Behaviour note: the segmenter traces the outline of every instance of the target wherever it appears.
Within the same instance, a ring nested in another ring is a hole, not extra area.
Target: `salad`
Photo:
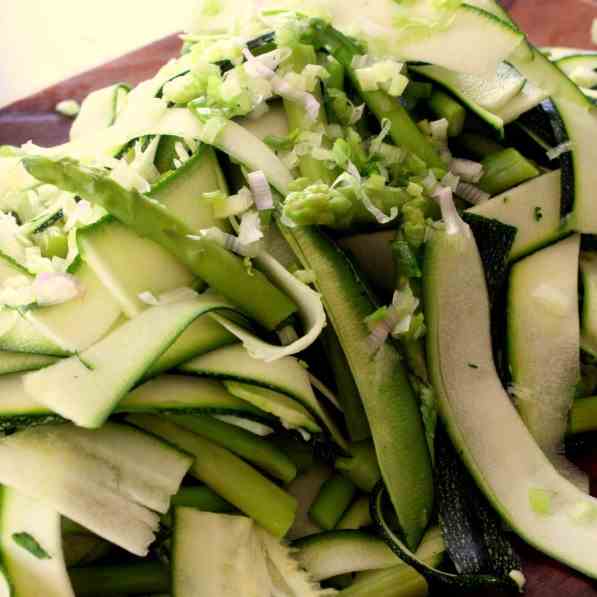
[[[93,92],[79,105],[66,99],[57,109],[74,117],[69,142],[52,148],[0,146],[0,595],[62,597],[144,595],[183,597],[421,597],[494,588],[524,592],[524,568],[511,543],[511,533],[588,577],[597,578],[597,501],[589,495],[589,478],[565,456],[597,429],[597,210],[595,206],[597,53],[536,49],[494,0],[261,1],[205,0],[185,36],[182,54],[134,89],[122,82]]]

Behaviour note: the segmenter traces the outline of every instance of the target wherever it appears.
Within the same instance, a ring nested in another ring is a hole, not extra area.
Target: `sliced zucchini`
[[[597,211],[593,208],[594,190],[597,185],[597,172],[593,166],[597,159],[597,148],[593,138],[593,131],[597,129],[597,112],[592,103],[583,93],[564,73],[558,66],[552,63],[536,48],[529,46],[532,51],[532,56],[520,54],[512,55],[511,62],[518,70],[533,83],[547,92],[553,102],[554,110],[551,117],[557,143],[571,142],[571,150],[569,156],[573,180],[562,179],[562,191],[566,196],[570,196],[572,207],[569,224],[576,231],[589,234],[597,233]]]
[[[197,413],[210,414],[229,414],[269,421],[266,415],[248,403],[235,397],[227,391],[219,381],[170,374],[157,377],[137,387],[117,404],[116,412],[139,413],[191,414]]]
[[[37,370],[48,366],[56,362],[57,358],[50,356],[35,354],[2,351],[0,354],[0,376],[16,373]]]
[[[38,372],[29,373],[24,375],[24,387],[33,399],[46,405],[60,415],[72,420],[81,426],[94,428],[102,425],[120,400],[146,373],[150,367],[195,319],[215,309],[227,308],[228,304],[214,296],[198,296],[192,299],[152,307],[118,328],[101,341],[80,354],[69,358]]]
[[[590,252],[583,252],[580,261],[581,276],[583,288],[583,299],[581,329],[581,348],[593,357],[597,358],[597,259],[597,254]]]
[[[170,347],[160,357],[152,366],[146,376],[154,376],[160,373],[171,369],[196,357],[229,345],[237,343],[237,338],[211,317],[202,317],[191,323]]]
[[[85,431],[69,425],[50,425],[15,434],[0,441],[0,481],[31,498],[40,499],[60,513],[102,537],[138,555],[145,555],[158,525],[158,516],[147,508],[145,502],[168,509],[169,489],[179,484],[192,461],[165,443],[137,432],[132,428],[111,423],[96,431]]]
[[[159,201],[193,230],[197,231],[213,227],[228,229],[227,220],[216,220],[210,203],[202,195],[206,193],[221,190],[226,192],[226,185],[216,156],[212,148],[202,145],[195,154],[188,159],[181,167],[167,174],[158,180],[151,190],[150,196]]]
[[[18,310],[4,307],[0,309],[0,350],[6,351],[44,355],[65,356],[65,351],[49,338],[36,329]],[[13,260],[0,252],[0,282],[19,275],[30,277],[30,273],[20,266]]]
[[[288,121],[283,103],[280,101],[274,101],[268,104],[268,111],[257,119],[247,117],[238,119],[240,125],[262,141],[270,136],[277,137],[286,137],[289,133]]]
[[[573,53],[554,60],[554,63],[574,82],[581,87],[592,89],[597,86],[597,52],[591,52]]]
[[[529,57],[529,51],[524,45],[524,35],[516,30],[512,25],[486,12],[468,4],[463,4],[455,13],[450,27],[437,29],[432,35],[417,37],[416,41],[396,44],[393,49],[400,57],[410,61],[426,62],[456,71],[479,75],[483,75],[489,72],[495,72],[499,64],[515,53],[525,57]],[[447,47],[451,48],[451,52],[446,52]],[[379,23],[387,26],[387,22]]]
[[[204,414],[237,416],[253,421],[272,424],[273,419],[264,412],[227,392],[223,385],[215,380],[201,379],[177,375],[163,375],[143,384],[124,397],[115,408],[116,413]],[[24,389],[22,374],[8,374],[0,377],[0,434],[9,433],[22,428],[63,420],[46,406],[31,399]]]
[[[389,230],[372,233],[360,234],[342,237],[338,241],[338,245],[352,257],[358,267],[372,284],[374,288],[378,288],[391,294],[395,290],[397,281],[392,244],[396,238],[396,231]],[[375,254],[375,260],[371,259],[371,254]]]
[[[270,414],[279,419],[284,428],[291,429],[302,429],[310,433],[321,433],[321,428],[313,417],[301,403],[283,393],[251,384],[243,383],[236,381],[224,381],[224,385],[230,394],[252,405],[261,411]]]
[[[139,299],[139,294],[149,291],[156,297],[165,292],[182,287],[191,287],[194,283],[194,277],[190,271],[155,242],[137,235],[118,221],[109,217],[78,231],[78,239],[81,255],[86,264],[90,267],[119,304],[127,317],[135,317],[148,306]]]
[[[317,288],[321,293],[326,310],[346,356],[364,405],[383,478],[390,492],[400,525],[410,545],[418,545],[432,511],[433,493],[431,463],[418,404],[405,372],[401,357],[395,347],[387,342],[372,356],[368,342],[369,331],[364,320],[377,309],[370,294],[341,250],[322,234],[307,227],[290,229],[282,227],[282,231],[304,267],[315,271]],[[407,486],[418,489],[406,493],[400,489]]]
[[[7,574],[12,591],[6,591],[6,585],[0,589],[0,594],[15,597],[28,597],[34,595],[45,595],[49,597],[75,597],[67,571],[62,547],[61,520],[59,513],[42,501],[26,497],[14,489],[3,486],[0,490],[1,499],[0,524],[0,545],[3,567]]]
[[[508,350],[515,402],[523,420],[538,444],[562,474],[573,467],[565,465],[561,453],[568,422],[568,415],[574,399],[576,386],[580,378],[580,327],[578,311],[578,266],[581,235],[573,235],[516,263],[511,271],[508,301]]]
[[[564,233],[560,220],[561,177],[560,170],[544,174],[492,198],[469,209],[468,212],[490,219],[494,219],[517,229],[516,237],[509,256],[510,260],[516,260],[546,245],[555,240]]]
[[[382,539],[366,532],[355,530],[335,530],[313,535],[294,542],[292,546],[298,548],[297,559],[315,581],[324,580],[338,575],[366,570],[375,570],[389,568],[399,565],[400,561]]]
[[[489,304],[483,268],[476,245],[467,227],[457,226],[455,230],[434,232],[427,246],[425,261],[424,292],[428,331],[427,342],[430,371],[439,406],[451,438],[478,484],[492,504],[514,530],[526,541],[555,558],[590,576],[597,576],[593,554],[597,500],[589,497],[559,475],[536,443],[520,418],[498,378],[492,357]],[[538,508],[534,497],[538,494],[547,497],[548,508]]]
[[[70,136],[71,141],[85,137],[87,135],[95,133],[114,124],[119,113],[123,107],[130,89],[128,85],[122,83],[119,83],[94,91],[88,95],[82,103],[79,113],[76,118],[71,127]]]
[[[320,404],[312,390],[307,372],[295,357],[287,357],[277,360],[274,365],[251,357],[242,345],[232,345],[204,355],[183,364],[180,368],[183,372],[260,386],[289,396],[322,422],[340,446],[347,449],[346,441],[331,418]],[[271,398],[276,401],[272,395],[266,396],[262,393],[258,396],[253,392],[255,399]],[[235,391],[240,391],[239,386],[234,386]],[[247,399],[249,394],[246,394],[240,398]]]
[[[253,522],[247,517],[207,513],[184,507],[175,508],[172,554],[172,597],[236,597],[241,593],[247,597],[259,597],[257,583],[259,579],[261,591],[268,591],[269,578],[260,546],[254,541]],[[198,553],[204,554],[201,558],[197,558]]]
[[[494,111],[495,115],[499,117],[505,124],[509,124],[515,121],[523,114],[531,110],[537,106],[548,97],[548,93],[527,80],[520,93],[514,97],[502,107]]]
[[[77,268],[72,272],[85,291],[81,296],[59,305],[31,309],[25,312],[25,318],[45,337],[56,343],[66,353],[77,353],[85,350],[102,338],[110,331],[121,316],[121,307],[91,268],[85,263],[79,263]]]
[[[494,78],[482,77],[449,70],[435,65],[413,66],[409,68],[440,85],[453,94],[472,111],[496,131],[501,139],[503,135],[504,121],[496,114],[521,94],[526,82],[515,69],[505,63],[500,63]]]

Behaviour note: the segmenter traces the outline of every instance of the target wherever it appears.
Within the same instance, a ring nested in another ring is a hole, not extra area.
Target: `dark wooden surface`
[[[38,144],[47,146],[63,142],[67,137],[70,120],[55,113],[53,108],[59,100],[67,98],[81,99],[92,90],[120,81],[134,84],[150,76],[168,59],[177,55],[180,48],[180,42],[176,36],[171,36],[103,66],[65,81],[29,98],[20,101],[0,111],[0,144],[20,144],[31,139]],[[515,19],[536,45],[568,46],[596,49],[591,43],[590,30],[593,18],[597,18],[597,0],[503,0]],[[573,573],[565,567],[546,558],[521,542],[516,542],[517,547],[525,562],[525,573],[528,579],[527,596],[532,597],[597,597],[597,583]],[[584,458],[583,467],[597,480],[597,450],[594,456]],[[597,536],[596,532],[595,555],[597,562]]]

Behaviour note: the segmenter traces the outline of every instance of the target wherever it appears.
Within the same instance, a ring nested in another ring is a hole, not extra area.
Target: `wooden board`
[[[0,111],[0,144],[21,144],[31,139],[41,145],[48,146],[64,142],[67,138],[70,120],[55,113],[54,108],[57,102],[66,98],[81,99],[91,91],[115,82],[123,81],[134,84],[149,77],[167,60],[177,55],[181,45],[177,36],[171,36],[108,64],[63,82],[29,98],[20,101]],[[569,46],[596,49],[591,43],[590,30],[593,18],[597,18],[597,0],[503,0],[516,20],[532,41],[538,45]],[[524,559],[528,585],[526,594],[530,597],[597,597],[597,584],[573,573],[565,567],[546,558],[529,547],[517,542],[517,548]],[[594,452],[583,459],[583,467],[597,480],[597,438]],[[597,537],[596,533],[595,557],[597,563]],[[486,593],[474,597],[488,597]]]

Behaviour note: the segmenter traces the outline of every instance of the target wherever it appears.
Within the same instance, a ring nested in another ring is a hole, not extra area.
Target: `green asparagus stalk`
[[[126,420],[132,424],[164,439],[188,453],[195,459],[189,473],[200,481],[204,483],[230,503],[249,516],[277,537],[283,537],[293,523],[297,507],[296,499],[279,487],[233,453],[206,439],[182,428],[171,421],[153,415],[130,415]]]
[[[272,330],[276,328],[297,310],[293,301],[277,288],[260,272],[254,269],[249,272],[241,259],[213,241],[206,238],[194,236],[191,229],[159,203],[133,190],[127,190],[110,178],[105,172],[85,166],[67,158],[55,161],[44,157],[37,156],[24,159],[23,164],[31,175],[41,181],[78,195],[92,203],[100,205],[124,224],[140,235],[149,238],[164,247],[216,291],[231,301],[267,329]]]
[[[460,135],[463,129],[466,116],[466,110],[460,103],[444,92],[440,90],[434,90],[428,102],[429,107],[434,114],[440,119],[445,118],[448,122],[448,136],[453,137]]]
[[[323,484],[317,497],[311,506],[309,511],[309,515],[312,520],[323,529],[328,530],[334,529],[351,503],[356,493],[356,487],[349,479],[341,475],[335,474]]]

